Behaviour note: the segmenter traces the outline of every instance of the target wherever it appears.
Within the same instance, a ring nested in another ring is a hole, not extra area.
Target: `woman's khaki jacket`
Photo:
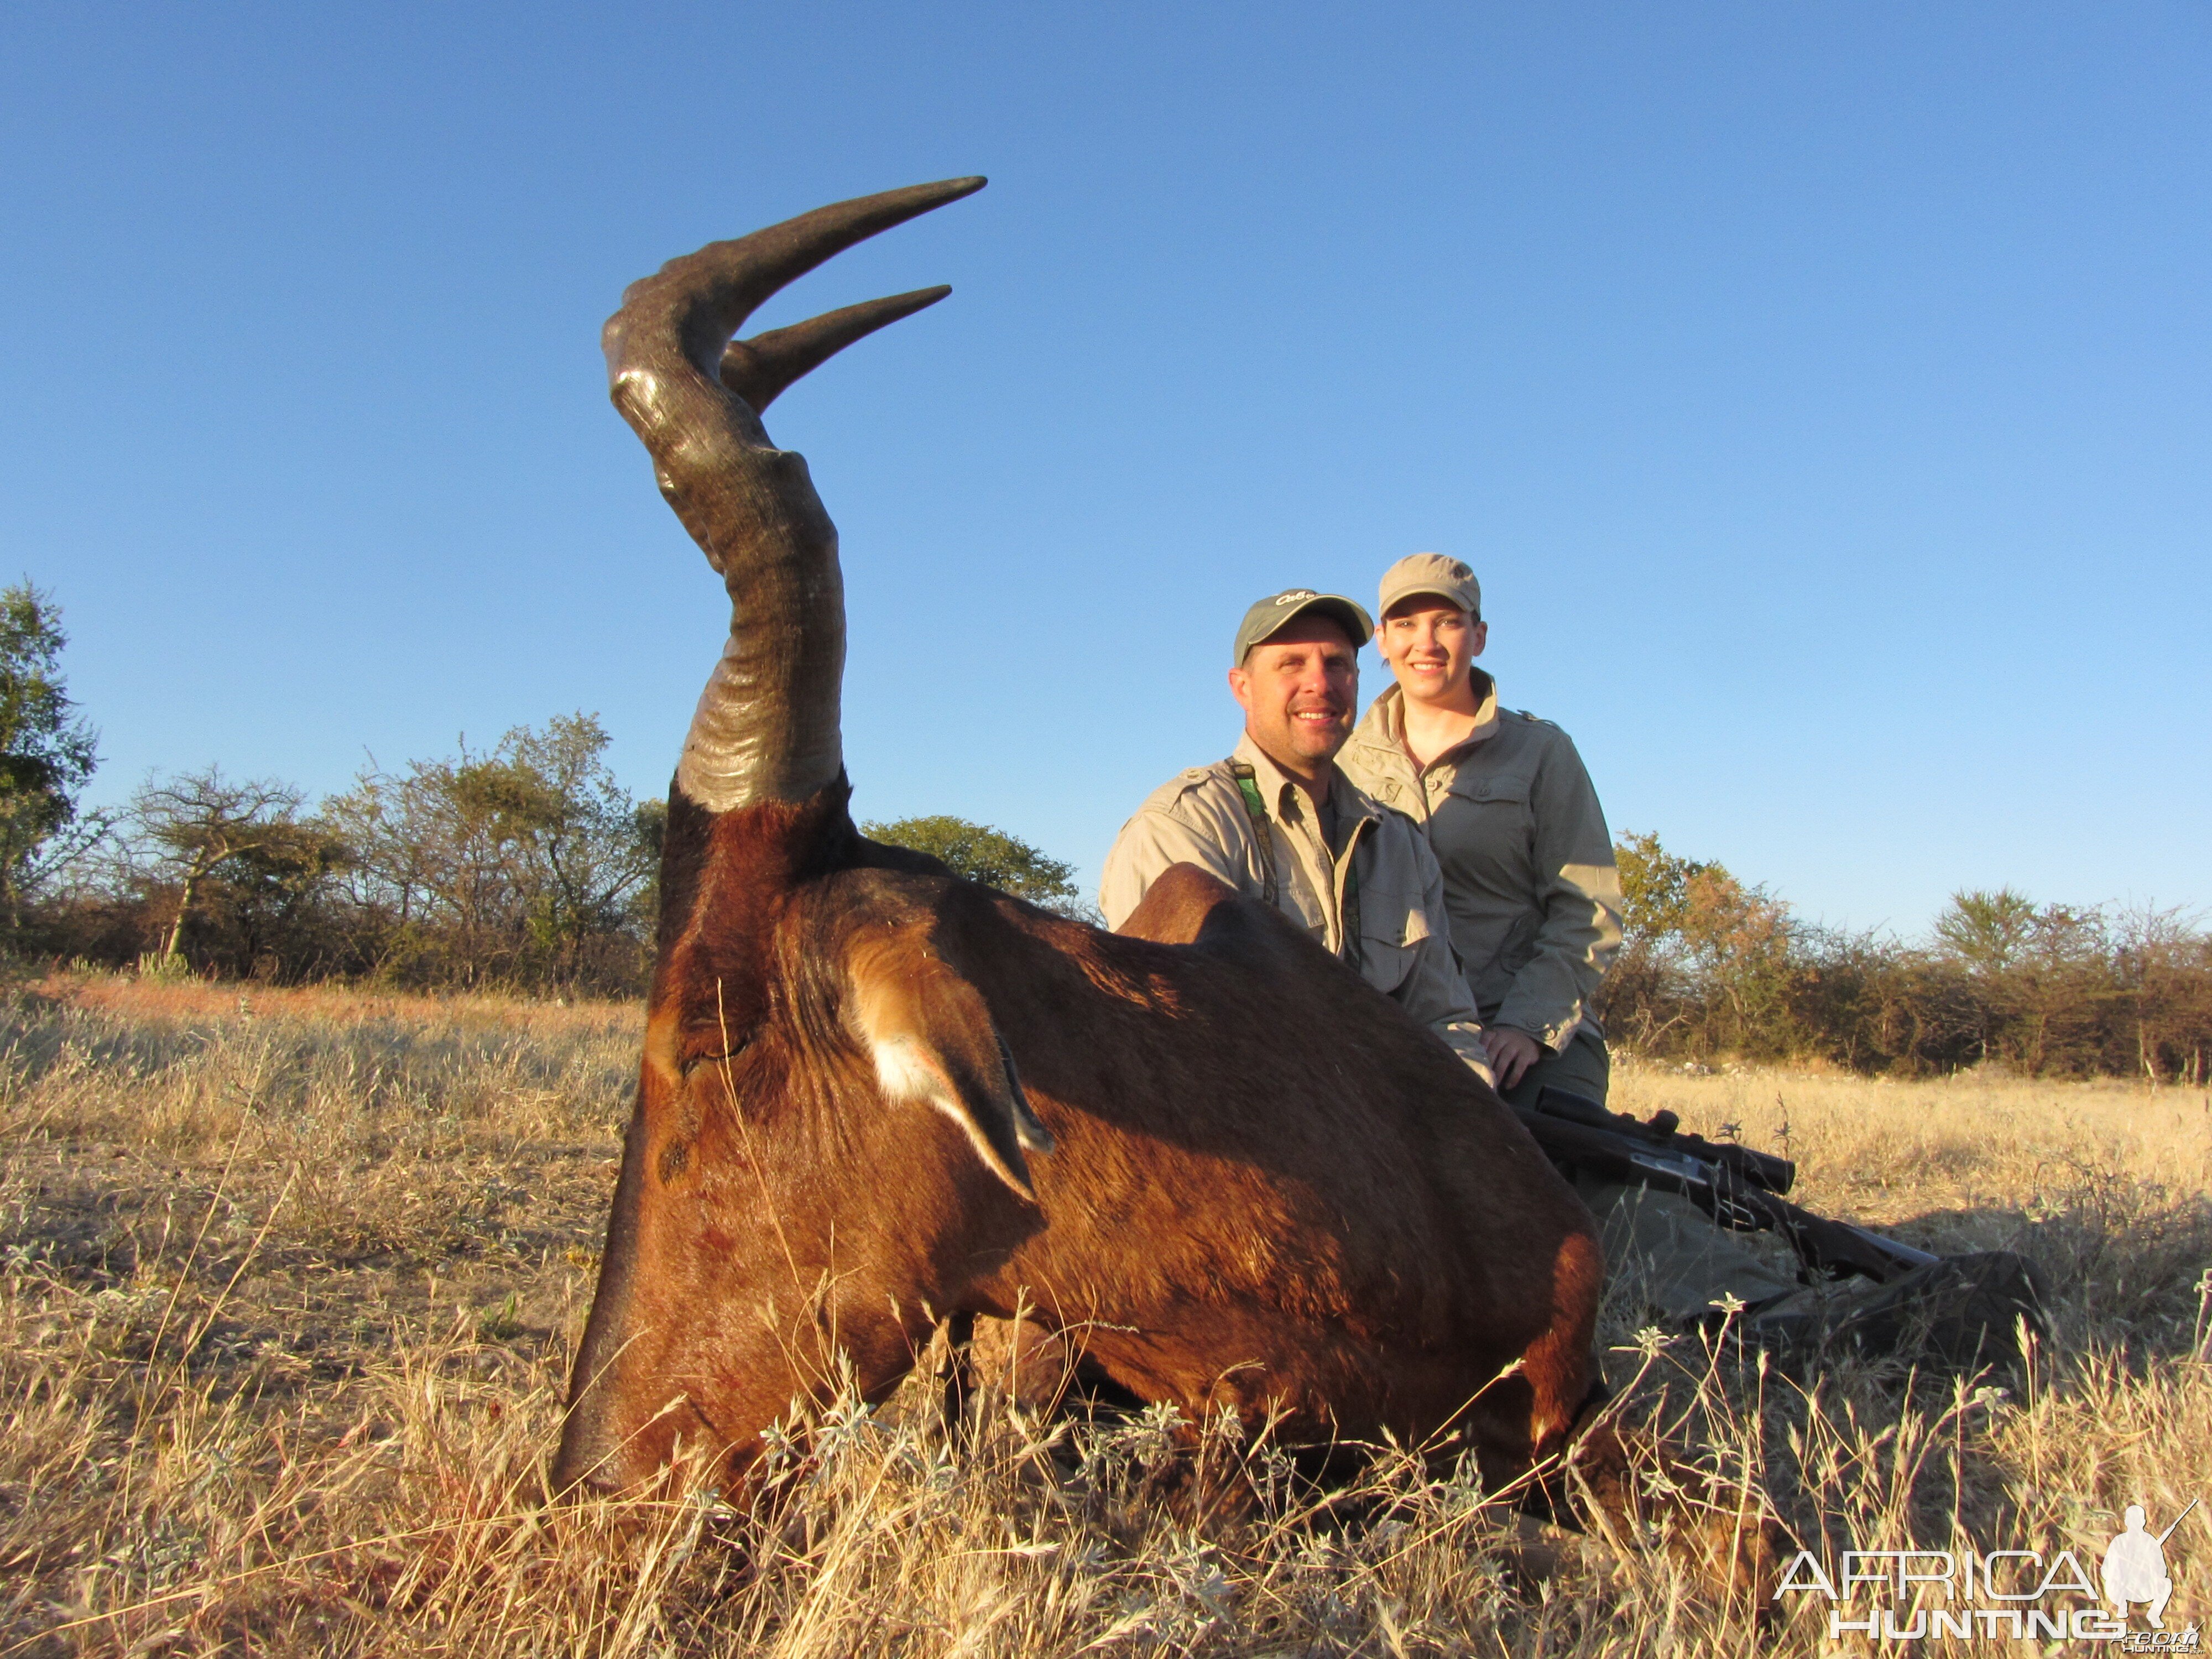
[[[1481,702],[1474,731],[1467,739],[1418,769],[1402,744],[1401,690],[1394,685],[1378,696],[1338,757],[1339,768],[1373,799],[1422,824],[1442,874],[1452,941],[1484,1024],[1523,1031],[1557,1052],[1586,1021],[1595,1026],[1589,1005],[1621,941],[1621,891],[1612,843],[1600,803],[1571,738],[1557,726],[1528,714],[1499,708],[1494,679],[1476,669],[1474,680]]]

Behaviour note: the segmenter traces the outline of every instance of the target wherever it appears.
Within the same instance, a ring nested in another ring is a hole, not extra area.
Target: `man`
[[[1244,714],[1244,734],[1229,759],[1186,771],[1153,793],[1122,829],[1105,865],[1099,903],[1109,927],[1119,927],[1163,872],[1177,862],[1196,865],[1245,895],[1279,908],[1443,1039],[1487,1084],[1493,1081],[1479,1021],[1450,951],[1440,872],[1419,830],[1400,813],[1379,808],[1338,771],[1334,758],[1352,731],[1358,696],[1357,653],[1373,632],[1367,613],[1351,599],[1299,587],[1260,600],[1249,609],[1235,635],[1228,686]]]
[[[1566,732],[1532,714],[1501,709],[1495,680],[1473,665],[1487,644],[1478,580],[1465,563],[1429,552],[1398,561],[1382,580],[1377,647],[1396,679],[1374,702],[1344,750],[1341,769],[1364,792],[1421,823],[1443,873],[1452,940],[1486,1032],[1486,1046],[1501,1091],[1513,1104],[1531,1103],[1546,1084],[1603,1102],[1609,1085],[1609,1057],[1590,1002],[1620,942],[1620,889],[1610,836],[1589,775]]]
[[[1378,647],[1395,679],[1370,708],[1343,751],[1340,768],[1361,789],[1422,825],[1443,876],[1452,937],[1486,1031],[1486,1050],[1506,1100],[1530,1107],[1547,1085],[1604,1103],[1610,1079],[1610,1059],[1590,1005],[1620,940],[1620,890],[1611,840],[1595,791],[1570,738],[1550,721],[1500,708],[1496,681],[1473,665],[1488,642],[1478,580],[1463,562],[1425,552],[1394,563],[1380,582]],[[1835,1292],[1799,1285],[1794,1271],[1760,1258],[1685,1196],[1577,1173],[1576,1187],[1601,1224],[1615,1285],[1668,1327],[1709,1323],[1726,1302],[1744,1304],[1745,1326],[1756,1340],[1784,1345],[1827,1337],[1872,1352],[1916,1351],[1968,1370],[2007,1349],[2016,1316],[2040,1323],[2040,1289],[2032,1265],[2005,1252],[1942,1261],[1884,1287],[1859,1279]]]

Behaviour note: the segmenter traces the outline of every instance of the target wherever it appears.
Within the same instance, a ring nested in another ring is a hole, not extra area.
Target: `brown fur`
[[[871,1396],[895,1387],[942,1315],[1010,1316],[1023,1300],[1124,1388],[1201,1418],[1218,1407],[1280,1417],[1286,1438],[1424,1438],[1462,1427],[1496,1480],[1559,1447],[1590,1385],[1589,1344],[1603,1267],[1589,1216],[1508,1112],[1443,1046],[1284,921],[1187,866],[1164,877],[1122,935],[1105,934],[950,877],[890,868],[850,831],[841,787],[800,807],[766,805],[713,817],[679,800],[670,823],[670,915],[651,1004],[647,1057],[598,1297],[578,1368],[560,1478],[627,1485],[702,1437],[741,1466],[793,1399],[831,1391],[841,1348]],[[1028,1161],[1037,1201],[1026,1201],[946,1111],[885,1097],[860,1035],[894,1015],[904,1030],[938,1021],[937,1048],[976,1073],[999,1039],[1057,1149]]]

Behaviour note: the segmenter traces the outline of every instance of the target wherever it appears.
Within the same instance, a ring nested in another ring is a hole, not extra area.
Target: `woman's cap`
[[[1386,616],[1391,607],[1409,596],[1431,594],[1442,598],[1479,621],[1480,615],[1480,588],[1471,568],[1462,562],[1432,551],[1411,555],[1395,562],[1383,575],[1379,587],[1377,616]]]

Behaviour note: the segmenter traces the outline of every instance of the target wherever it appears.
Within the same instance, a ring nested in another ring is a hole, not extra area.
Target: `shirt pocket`
[[[1519,808],[1525,815],[1531,795],[1532,779],[1524,775],[1506,775],[1469,776],[1463,773],[1450,784],[1448,794],[1480,805]]]
[[[1463,774],[1454,780],[1430,823],[1430,838],[1455,907],[1483,896],[1510,896],[1517,903],[1530,887],[1534,838],[1531,777],[1516,773],[1469,776]]]
[[[1389,995],[1399,991],[1414,972],[1419,949],[1431,935],[1419,896],[1385,892],[1370,896],[1363,891],[1361,902],[1361,971],[1370,986]]]

